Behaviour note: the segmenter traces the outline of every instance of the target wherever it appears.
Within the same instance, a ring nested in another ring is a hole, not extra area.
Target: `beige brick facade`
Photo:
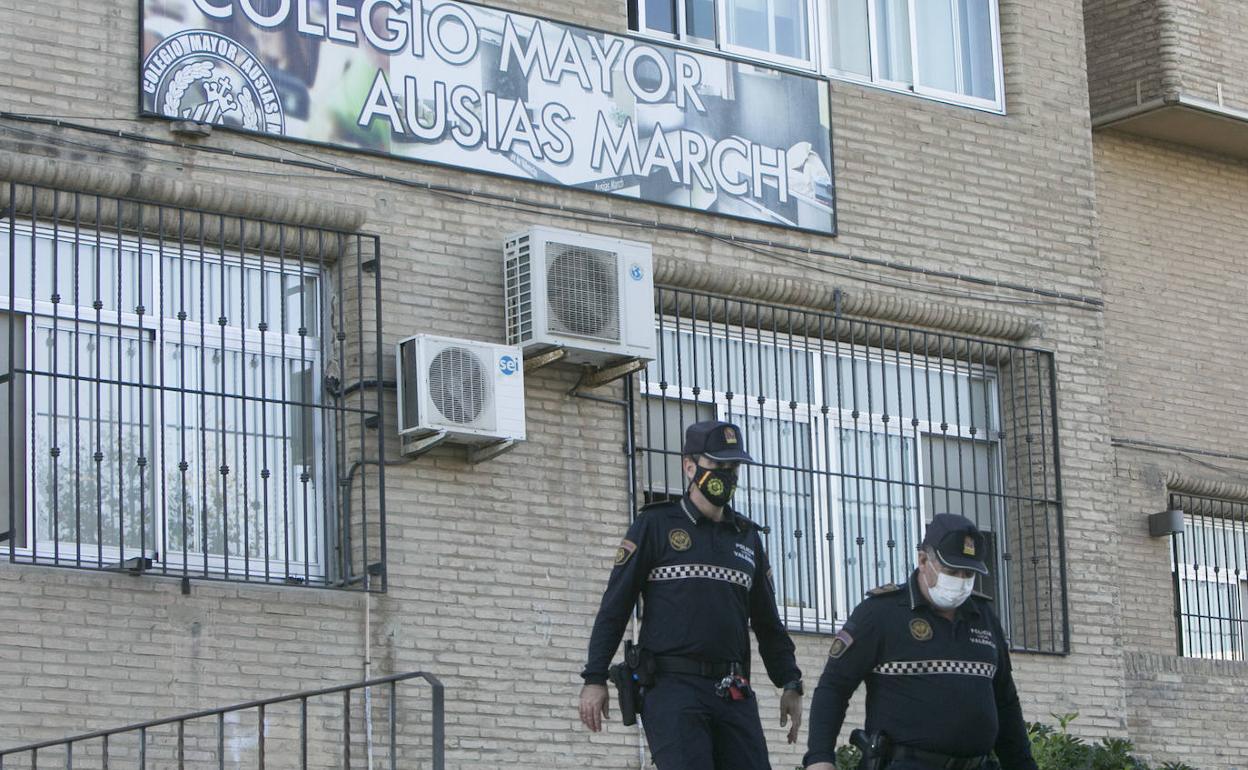
[[[1075,730],[1088,738],[1128,734],[1152,760],[1184,760],[1204,770],[1246,767],[1225,734],[1244,734],[1242,666],[1173,660],[1173,619],[1155,609],[1171,601],[1163,542],[1148,540],[1141,516],[1166,505],[1160,474],[1189,465],[1111,447],[1115,435],[1229,451],[1243,445],[1239,416],[1243,267],[1233,244],[1245,232],[1241,202],[1248,178],[1243,168],[1178,150],[1091,133],[1083,6],[1074,0],[1041,3],[1000,0],[1007,115],[1001,116],[841,82],[831,82],[839,236],[832,238],[492,177],[216,131],[196,145],[289,159],[303,157],[415,183],[412,187],[0,117],[0,181],[61,168],[61,184],[85,183],[97,171],[123,183],[112,193],[145,197],[171,178],[213,210],[248,192],[263,208],[297,200],[311,218],[360,211],[364,230],[381,237],[385,343],[422,331],[499,342],[504,338],[499,261],[502,236],[531,224],[547,224],[653,243],[656,262],[709,268],[747,285],[781,279],[878,299],[882,317],[898,317],[890,307],[924,304],[939,314],[983,313],[1031,330],[1024,344],[1053,351],[1057,367],[1071,639],[1069,656],[1017,655],[1015,667],[1027,719],[1079,711]],[[370,602],[373,674],[431,670],[448,686],[448,766],[638,768],[638,733],[614,723],[592,738],[578,725],[575,702],[588,634],[616,544],[629,521],[621,415],[614,405],[569,398],[578,372],[556,365],[526,379],[527,443],[478,467],[446,448],[386,470],[389,593],[379,596],[295,588],[198,583],[183,597],[176,581],[0,563],[0,641],[0,746],[359,679],[365,662],[365,602]],[[168,139],[167,124],[135,117],[138,2],[54,0],[37,4],[0,0],[0,110]],[[580,0],[574,3],[496,4],[613,31],[627,28],[622,3]],[[778,249],[765,255],[727,242],[734,236],[881,260],[925,272],[857,264],[828,256],[812,271]],[[794,767],[802,757],[776,724],[776,694],[767,686],[759,698],[775,768]],[[826,656],[827,636],[796,635],[799,663],[812,683]],[[419,189],[421,184],[447,185],[515,200],[506,204]],[[996,283],[1088,297],[1092,302],[1053,300]],[[687,231],[668,233],[638,223],[656,219]],[[593,212],[591,216],[560,216],[558,204]],[[933,273],[958,273],[988,282],[972,284]]]

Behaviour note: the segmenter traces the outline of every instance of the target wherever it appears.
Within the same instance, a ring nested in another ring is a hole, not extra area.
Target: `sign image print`
[[[629,36],[612,34],[465,3],[412,0],[144,0],[140,84],[143,114],[199,122],[616,195],[828,233],[835,231],[829,102],[827,83],[817,78]]]

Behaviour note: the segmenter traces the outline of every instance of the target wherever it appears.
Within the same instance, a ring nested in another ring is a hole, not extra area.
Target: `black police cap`
[[[947,567],[955,569],[968,569],[984,575],[990,574],[983,560],[985,553],[985,538],[976,525],[970,520],[960,515],[944,513],[935,515],[928,525],[922,546],[933,548],[941,562]]]
[[[701,455],[716,461],[754,463],[753,458],[743,449],[741,432],[738,426],[724,421],[705,421],[690,424],[686,429],[682,455]]]

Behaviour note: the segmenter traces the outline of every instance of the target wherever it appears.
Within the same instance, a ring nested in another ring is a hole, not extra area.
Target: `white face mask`
[[[959,607],[973,592],[975,577],[961,578],[946,574],[942,571],[938,573],[936,586],[929,586],[929,593],[933,604],[940,609],[953,609]]]

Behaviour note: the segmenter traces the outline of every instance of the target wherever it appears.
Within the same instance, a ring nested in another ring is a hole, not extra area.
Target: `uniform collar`
[[[925,607],[935,614],[938,610],[928,601],[918,584],[919,576],[919,571],[916,567],[912,573],[908,582],[909,603],[911,611],[917,611],[920,607]],[[955,610],[955,617],[961,617],[970,616],[977,617],[981,614],[973,595]]]
[[[687,519],[693,526],[698,526],[704,523],[715,524],[683,496],[678,503],[680,515]],[[745,520],[729,506],[725,506],[723,519],[718,523],[731,526],[739,532],[745,530]]]

